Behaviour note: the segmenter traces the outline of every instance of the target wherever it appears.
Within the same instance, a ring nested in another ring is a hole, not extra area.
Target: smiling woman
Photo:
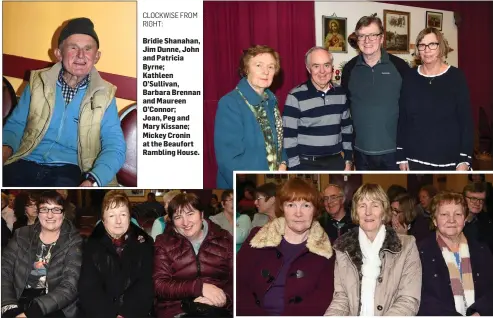
[[[169,318],[178,316],[191,317],[197,316],[199,311],[204,315],[214,317],[232,317],[233,295],[233,239],[231,234],[214,223],[203,218],[204,208],[199,199],[195,194],[180,193],[173,197],[168,205],[167,211],[172,223],[166,227],[164,233],[157,236],[155,244],[154,272],[153,276],[155,293],[157,297],[156,313],[159,318]]]

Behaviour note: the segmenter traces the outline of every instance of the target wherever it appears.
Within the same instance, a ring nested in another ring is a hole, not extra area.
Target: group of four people
[[[305,54],[305,63],[309,76],[308,80],[291,90],[287,97],[282,116],[279,110],[276,97],[269,88],[281,68],[279,53],[265,45],[252,46],[244,52],[240,64],[241,79],[236,88],[219,100],[215,123],[215,150],[218,167],[217,184],[219,188],[233,188],[233,170],[353,170],[431,170],[468,170],[472,163],[473,141],[473,123],[467,83],[463,72],[445,62],[450,49],[442,33],[434,28],[426,28],[419,33],[416,40],[416,57],[421,64],[414,70],[402,59],[383,50],[384,30],[381,20],[375,16],[364,16],[358,22],[355,29],[359,54],[346,63],[342,71],[341,86],[331,83],[334,68],[332,54],[322,47],[313,47]]]
[[[198,312],[211,311],[218,316],[231,316],[233,301],[233,240],[231,235],[203,217],[203,208],[198,197],[193,194],[178,193],[168,204],[167,210],[170,221],[163,234],[157,236],[156,242],[138,226],[131,222],[130,201],[123,191],[109,191],[105,196],[102,206],[101,220],[85,243],[73,223],[65,218],[64,198],[56,191],[46,191],[41,194],[37,202],[38,222],[16,229],[6,248],[2,249],[2,294],[1,307],[2,317],[110,317],[125,318],[150,316],[153,312],[159,317],[171,318],[180,315],[194,315]]]

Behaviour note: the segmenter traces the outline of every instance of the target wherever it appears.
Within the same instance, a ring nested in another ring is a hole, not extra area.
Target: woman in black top
[[[423,63],[416,70],[410,71],[403,80],[397,142],[397,156],[400,170],[468,170],[472,162],[474,131],[469,94],[466,78],[462,71],[445,63],[449,47],[441,32],[434,28],[426,28],[420,32],[416,40],[417,56]]]

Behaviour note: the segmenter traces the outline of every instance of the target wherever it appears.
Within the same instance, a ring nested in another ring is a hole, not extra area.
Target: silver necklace
[[[432,83],[432,81],[438,76],[436,76],[432,78],[429,82],[430,86]]]

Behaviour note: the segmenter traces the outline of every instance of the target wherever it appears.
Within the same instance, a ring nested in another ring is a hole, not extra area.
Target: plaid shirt
[[[82,80],[77,84],[75,88],[70,87],[65,81],[63,77],[63,69],[62,69],[59,74],[57,84],[61,87],[63,96],[65,101],[65,105],[68,105],[75,96],[77,93],[79,89],[86,89],[89,84],[90,78],[89,74]]]

